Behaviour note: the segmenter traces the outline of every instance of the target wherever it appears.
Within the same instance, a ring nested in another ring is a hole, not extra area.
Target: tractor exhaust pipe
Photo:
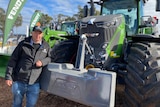
[[[93,0],[90,0],[91,5],[90,12],[90,16],[93,16],[94,14],[94,4]]]
[[[156,0],[156,11],[160,11],[160,0]]]

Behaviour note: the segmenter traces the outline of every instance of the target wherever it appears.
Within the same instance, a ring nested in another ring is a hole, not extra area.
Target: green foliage
[[[15,26],[17,27],[22,25],[23,18],[21,14],[17,17],[17,19],[14,25]]]
[[[100,11],[99,10],[95,10],[95,15],[100,15]]]
[[[51,22],[53,19],[50,15],[49,17],[48,14],[45,14],[43,12],[39,22],[43,25],[41,26],[48,26]]]
[[[73,17],[76,17],[78,19],[82,19],[83,17],[83,8],[80,6],[78,6],[78,13],[73,15],[75,16]]]
[[[73,17],[68,17],[64,20],[67,21],[75,21],[76,19],[76,18],[72,16]]]
[[[84,17],[83,12],[83,6],[82,8],[79,4],[78,7],[78,12],[72,16],[62,15],[64,14],[58,14],[57,18],[57,22],[60,23],[64,21],[73,21],[82,19]],[[99,15],[100,13],[101,12],[95,9],[95,15]],[[64,17],[65,17],[65,18],[64,19]]]
[[[4,9],[0,8],[0,31],[3,32],[4,31],[5,19],[5,13]]]

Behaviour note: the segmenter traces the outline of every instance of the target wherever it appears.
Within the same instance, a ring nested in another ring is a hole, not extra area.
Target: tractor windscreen
[[[102,11],[102,15],[118,14],[123,14],[125,18],[126,24],[126,30],[128,35],[132,35],[136,33],[137,25],[137,2],[134,0],[108,0],[103,2]]]
[[[69,34],[74,35],[75,31],[75,22],[65,22],[67,23],[62,23],[61,28],[62,31],[67,31]]]

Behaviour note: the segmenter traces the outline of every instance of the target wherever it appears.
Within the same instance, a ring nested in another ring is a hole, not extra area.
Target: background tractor
[[[61,29],[59,30],[64,31],[65,31],[70,35],[78,35],[79,31],[79,21],[65,21],[61,23]]]
[[[54,45],[63,40],[67,40],[66,39],[71,37],[69,36],[77,36],[79,32],[79,21],[68,21],[64,22],[60,23],[62,24],[56,25],[60,27],[59,28],[57,27],[57,29],[51,29],[55,27],[52,26],[52,23],[50,27],[45,27],[43,31],[44,35],[44,39],[48,42],[51,48],[55,47],[54,46]]]
[[[158,22],[159,21],[151,16],[143,16],[143,6],[148,0],[101,0],[98,2],[93,2],[92,0],[89,3],[91,4],[90,13],[91,17],[87,15],[88,9],[86,5],[84,9],[86,17],[80,20],[79,36],[73,36],[68,39],[61,42],[57,44],[53,47],[52,56],[52,61],[44,70],[42,74],[41,89],[49,93],[56,95],[87,105],[95,107],[115,107],[115,99],[116,89],[118,85],[124,86],[124,107],[160,107],[160,89],[160,67],[159,63],[160,55],[160,39],[158,34],[155,29]],[[93,16],[94,3],[96,3],[101,6],[101,16]],[[157,0],[157,10],[160,10],[159,0]]]
[[[65,31],[60,31],[51,29],[48,27],[46,27],[43,31],[43,36],[44,34],[43,38],[44,38],[46,42],[48,42],[51,48],[55,46],[54,45],[60,41],[67,39],[63,36],[68,36],[68,33]]]

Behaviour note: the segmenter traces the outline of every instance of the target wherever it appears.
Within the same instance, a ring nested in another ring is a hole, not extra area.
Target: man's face
[[[43,35],[43,33],[39,31],[33,31],[32,34],[32,38],[35,43],[37,43],[41,42]]]

